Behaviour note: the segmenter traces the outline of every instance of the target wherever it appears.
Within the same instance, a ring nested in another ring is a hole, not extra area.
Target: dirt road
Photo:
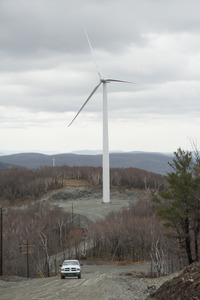
[[[60,276],[48,278],[28,279],[21,279],[17,281],[5,281],[0,279],[0,300],[36,300],[43,299],[62,300],[66,299],[73,300],[77,299],[84,300],[122,300],[137,299],[144,300],[149,295],[147,291],[147,286],[156,285],[158,286],[162,283],[157,279],[137,278],[125,275],[125,274],[137,271],[147,270],[150,266],[147,264],[138,264],[134,265],[128,266],[104,265],[83,265],[82,270],[82,279],[72,278],[65,278],[64,280],[60,280]]]

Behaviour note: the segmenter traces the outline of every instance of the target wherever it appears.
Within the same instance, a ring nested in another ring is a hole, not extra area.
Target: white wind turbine
[[[110,203],[110,174],[109,157],[109,153],[108,132],[108,118],[107,97],[107,83],[113,82],[130,83],[134,83],[128,81],[120,80],[109,78],[102,78],[101,73],[99,72],[97,64],[95,60],[94,60],[97,68],[97,72],[101,81],[98,84],[92,91],[71,122],[68,126],[69,127],[74,121],[87,103],[97,90],[100,86],[102,83],[103,85],[103,203]],[[93,52],[89,38],[85,29],[86,36],[94,59],[94,57]]]

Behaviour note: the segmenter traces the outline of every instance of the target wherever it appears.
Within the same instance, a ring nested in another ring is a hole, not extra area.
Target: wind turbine
[[[73,119],[68,126],[69,127],[75,120],[79,114],[83,109],[87,103],[95,93],[102,83],[103,87],[103,203],[110,203],[110,175],[109,156],[109,152],[108,131],[108,117],[107,96],[107,84],[111,82],[124,83],[129,83],[133,84],[133,82],[109,78],[102,78],[101,73],[99,72],[97,64],[95,60],[94,60],[97,68],[97,72],[100,80],[98,84],[92,91]],[[92,47],[87,33],[85,29],[85,31],[86,35],[93,57],[94,58]]]

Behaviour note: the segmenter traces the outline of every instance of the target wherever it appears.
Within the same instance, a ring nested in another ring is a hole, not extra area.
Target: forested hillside
[[[18,169],[11,169],[0,171],[0,199],[3,200],[15,203],[18,201],[25,201],[28,199],[37,199],[49,191],[60,188],[66,185],[66,179],[80,179],[87,180],[88,184],[97,185],[102,185],[102,167],[72,167],[64,166],[62,167],[44,167],[36,170]],[[129,188],[149,189],[158,190],[166,188],[166,181],[162,175],[153,173],[138,169],[133,168],[123,169],[115,168],[111,170],[111,186],[115,186]]]

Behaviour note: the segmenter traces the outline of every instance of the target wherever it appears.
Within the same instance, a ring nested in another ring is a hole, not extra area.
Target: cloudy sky
[[[1,143],[0,152],[27,152],[34,151],[46,153],[65,153],[77,150],[102,150],[102,85],[72,125],[67,127],[99,80],[94,59],[103,77],[132,81],[138,84],[109,83],[108,88],[109,150],[136,151],[175,152],[178,147],[191,151],[191,140],[199,144],[200,115],[200,0],[195,0],[44,0],[0,0],[0,133]],[[85,26],[93,48],[92,56],[84,30]]]

